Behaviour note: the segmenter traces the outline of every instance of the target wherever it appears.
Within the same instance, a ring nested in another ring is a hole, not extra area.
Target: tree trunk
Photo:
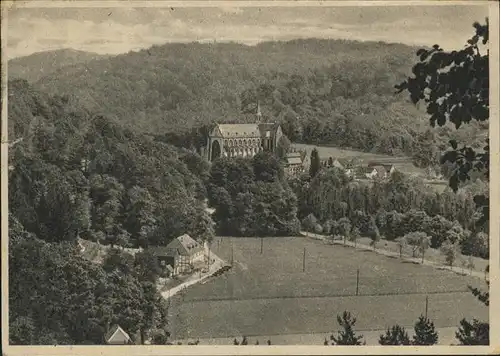
[[[402,257],[402,246],[400,246],[399,249],[399,256],[401,260]]]

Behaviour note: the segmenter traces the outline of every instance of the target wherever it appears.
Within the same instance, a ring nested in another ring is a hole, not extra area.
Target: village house
[[[378,175],[379,175],[383,173],[386,175],[383,177],[387,177],[393,174],[395,171],[396,170],[394,165],[392,164],[383,164],[374,162],[370,162],[368,165],[368,167],[372,167],[378,170]]]
[[[350,177],[353,175],[353,170],[350,166],[350,164],[348,160],[343,159],[339,159],[331,157],[327,158],[329,159],[323,159],[321,163],[325,167],[332,167],[337,168],[343,170],[346,175]]]
[[[303,162],[301,153],[299,152],[288,152],[285,158],[284,171],[286,175],[292,176],[301,174],[304,170]]]
[[[158,246],[153,248],[153,253],[156,257],[160,265],[161,266],[166,269],[173,275],[183,274],[191,272],[194,265],[198,262],[202,263],[204,255],[204,247],[188,235],[184,234],[174,239],[166,246]]]
[[[119,325],[115,324],[110,329],[106,334],[105,337],[105,342],[110,345],[124,345],[133,344],[133,342],[128,333],[123,330]]]

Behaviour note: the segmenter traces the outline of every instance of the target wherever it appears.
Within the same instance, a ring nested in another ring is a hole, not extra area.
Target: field
[[[424,170],[414,166],[410,157],[385,155],[381,154],[377,154],[339,148],[331,146],[321,146],[293,143],[292,146],[300,150],[306,149],[309,155],[313,148],[317,148],[320,158],[326,159],[326,158],[331,157],[341,159],[347,159],[356,158],[365,164],[372,162],[376,162],[382,164],[392,164],[401,171],[408,174],[423,174]]]
[[[234,257],[233,269],[221,276],[191,287],[179,296],[174,297],[169,306],[170,328],[174,339],[206,339],[248,336],[262,336],[261,342],[266,337],[281,335],[292,335],[327,334],[338,329],[336,315],[347,309],[358,318],[356,329],[362,331],[381,330],[396,323],[411,328],[418,316],[425,312],[425,299],[428,295],[428,314],[438,328],[456,327],[461,319],[474,317],[488,321],[488,309],[475,299],[467,289],[467,285],[484,286],[484,282],[480,279],[437,269],[403,262],[397,259],[378,255],[370,251],[363,251],[337,245],[328,245],[323,242],[299,237],[263,239],[263,254],[260,253],[261,238],[219,238],[213,245],[213,252],[229,262]],[[356,277],[358,268],[360,272],[359,285],[359,295],[356,297]],[[305,273],[303,267],[305,247]]]

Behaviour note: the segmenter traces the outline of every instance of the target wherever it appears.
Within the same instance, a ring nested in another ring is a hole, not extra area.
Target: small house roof
[[[334,159],[332,165],[332,166],[337,168],[344,169],[344,165],[337,159]]]
[[[302,164],[303,161],[300,152],[288,152],[286,156],[286,161],[287,165],[298,165]]]
[[[302,159],[299,157],[291,157],[287,158],[287,164],[290,165],[301,165],[302,163]]]
[[[373,169],[375,169],[379,175],[383,175],[387,174],[387,171],[383,165],[379,165],[377,166],[373,166]]]
[[[363,174],[365,174],[372,173],[374,169],[374,167],[372,167],[360,166],[359,168],[359,172]]]
[[[168,252],[170,257],[173,251],[177,251],[177,254],[186,256],[187,255],[191,255],[201,250],[202,246],[196,241],[187,234],[185,234],[176,238],[170,242],[167,246]]]
[[[120,333],[125,336],[126,339],[130,341],[131,341],[131,339],[127,332],[124,331],[118,324],[114,324],[106,334],[105,337],[105,341],[108,343],[110,343],[117,334]]]

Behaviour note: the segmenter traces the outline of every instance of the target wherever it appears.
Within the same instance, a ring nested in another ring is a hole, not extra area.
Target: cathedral
[[[279,141],[283,134],[280,125],[276,123],[263,123],[259,106],[257,112],[257,122],[252,124],[216,124],[210,133],[207,139],[207,144],[204,150],[206,156],[209,161],[213,161],[220,157],[252,157],[262,151],[268,151],[275,152]]]

